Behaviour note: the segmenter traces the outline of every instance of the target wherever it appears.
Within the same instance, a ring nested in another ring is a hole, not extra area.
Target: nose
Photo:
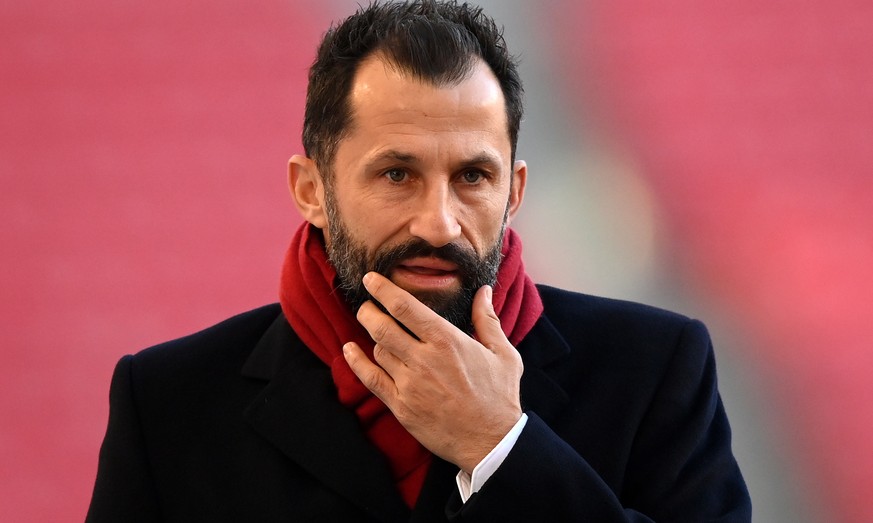
[[[441,247],[454,241],[461,236],[461,227],[457,219],[457,203],[454,199],[451,190],[447,185],[440,184],[436,186],[428,187],[415,202],[412,210],[413,216],[409,226],[410,234],[427,242],[434,247]]]

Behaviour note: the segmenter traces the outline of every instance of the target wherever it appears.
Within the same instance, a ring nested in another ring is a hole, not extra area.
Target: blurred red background
[[[74,4],[41,0],[0,4],[0,238],[5,247],[0,278],[0,311],[3,333],[0,373],[0,512],[7,521],[79,520],[85,515],[106,420],[109,376],[119,356],[206,326],[236,312],[275,300],[279,260],[297,221],[285,189],[285,161],[298,150],[306,72],[318,37],[332,19],[349,12],[355,2],[270,1],[251,6],[226,0],[137,4],[92,0]],[[681,273],[681,284],[715,302],[754,341],[731,354],[757,369],[778,410],[770,413],[805,477],[799,481],[824,504],[828,521],[873,522],[873,407],[873,361],[870,298],[873,294],[873,177],[873,4],[849,0],[763,3],[744,0],[718,5],[681,0],[650,4],[636,0],[578,3],[565,0],[540,5],[537,30],[550,56],[522,52],[524,61],[550,61],[554,93],[569,119],[584,121],[633,157],[662,214],[662,253]],[[534,3],[507,2],[499,16],[524,18]]]
[[[825,498],[833,521],[873,521],[873,369],[873,128],[873,3],[850,0],[793,2],[741,0],[722,4],[677,0],[650,5],[636,0],[611,0],[564,18],[590,28],[590,34],[574,41],[578,51],[589,54],[588,70],[572,70],[572,76],[599,96],[608,121],[639,156],[644,171],[667,214],[677,256],[689,282],[727,307],[763,348],[743,355],[761,367],[783,411],[772,415],[790,424],[786,441],[811,476],[803,481]]]

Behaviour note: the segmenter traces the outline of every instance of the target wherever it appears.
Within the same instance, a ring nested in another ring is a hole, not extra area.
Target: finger
[[[358,322],[367,330],[371,337],[382,350],[390,353],[401,361],[407,361],[409,348],[420,342],[409,334],[390,316],[381,310],[373,303],[368,301],[359,308],[357,315]]]
[[[398,358],[391,350],[389,350],[380,344],[375,344],[373,351],[373,357],[376,363],[396,382],[397,377],[406,367],[406,363]]]
[[[493,291],[491,287],[487,285],[480,288],[474,297],[472,312],[472,322],[479,342],[491,351],[497,353],[507,347],[511,346],[502,328],[499,318],[494,309],[492,301],[493,295]]]
[[[383,369],[368,359],[359,346],[353,342],[348,342],[343,347],[343,354],[347,362],[354,373],[363,384],[376,396],[386,404],[390,406],[393,399],[397,394],[396,386],[390,375]]]
[[[422,303],[408,292],[396,285],[383,275],[371,271],[364,276],[363,283],[368,291],[388,312],[394,318],[420,338],[424,338],[445,320],[427,306]]]

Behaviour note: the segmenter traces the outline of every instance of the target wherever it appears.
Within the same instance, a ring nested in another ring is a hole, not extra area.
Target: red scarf
[[[358,322],[335,283],[336,272],[328,261],[320,231],[305,221],[294,235],[283,265],[280,290],[280,303],[287,320],[305,345],[331,369],[340,402],[355,411],[368,438],[388,459],[397,486],[407,506],[414,507],[431,460],[431,454],[403,428],[387,407],[358,380],[342,355],[342,345],[350,341],[356,342],[371,359],[374,343],[367,332]],[[541,314],[543,306],[535,286],[524,270],[521,255],[521,241],[514,231],[507,229],[502,251],[503,257],[493,295],[493,303],[505,333],[512,344],[517,345],[531,329]]]

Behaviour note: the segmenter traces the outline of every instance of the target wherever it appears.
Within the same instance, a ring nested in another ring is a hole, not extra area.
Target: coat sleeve
[[[87,523],[127,521],[134,522],[160,521],[160,517],[155,488],[151,474],[132,385],[133,356],[126,356],[120,360],[115,369],[110,389],[110,411],[107,431],[100,450],[97,476],[90,506],[86,518]]]
[[[495,474],[463,505],[457,495],[449,501],[447,512],[453,521],[596,521],[600,522],[693,521],[747,522],[751,520],[751,504],[747,489],[731,450],[729,425],[717,390],[713,350],[705,327],[698,321],[689,321],[683,330],[649,406],[639,423],[630,448],[622,485],[610,487],[581,455],[534,413],[528,412],[529,420],[515,446]]]

